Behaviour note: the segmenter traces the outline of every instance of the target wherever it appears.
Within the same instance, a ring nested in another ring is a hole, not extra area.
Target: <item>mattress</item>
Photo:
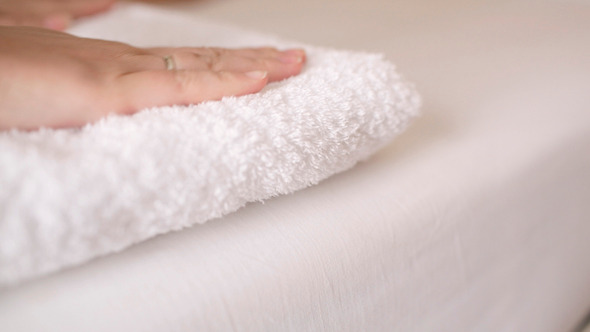
[[[525,1],[470,4],[458,0],[435,3],[388,1],[298,1],[245,0],[239,1],[180,3],[155,10],[176,10],[197,19],[219,20],[319,45],[383,51],[416,83],[424,98],[423,115],[407,132],[363,164],[295,194],[252,204],[228,216],[181,231],[165,234],[90,263],[0,291],[0,331],[537,331],[566,331],[575,327],[590,310],[590,117],[590,65],[586,55],[590,53],[590,5],[582,2]],[[73,32],[101,34],[84,28],[100,26],[101,16],[74,27]],[[154,21],[153,31],[164,31],[176,21]]]

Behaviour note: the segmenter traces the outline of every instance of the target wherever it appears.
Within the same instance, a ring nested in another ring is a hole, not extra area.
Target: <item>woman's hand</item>
[[[13,0],[0,0],[0,25],[15,26],[30,26],[43,27],[58,30],[64,30],[69,24],[72,19],[99,13],[108,9],[114,4],[116,0]]]
[[[270,81],[277,81],[299,73],[306,58],[303,50],[278,51],[272,48],[248,49],[186,48],[163,48],[143,49],[116,42],[80,38],[64,33],[44,29],[27,27],[0,27],[0,129],[16,128],[25,129],[35,129],[41,127],[63,127],[80,126],[97,120],[111,113],[130,114],[147,107],[177,104],[189,104],[258,92]]]

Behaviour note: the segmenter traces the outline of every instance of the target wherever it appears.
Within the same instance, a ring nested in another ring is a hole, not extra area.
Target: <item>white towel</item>
[[[279,47],[304,46],[308,53],[308,64],[301,75],[270,85],[260,93],[196,105],[162,107],[144,110],[132,116],[113,116],[81,129],[59,130],[42,130],[28,133],[16,131],[0,133],[0,286],[14,283],[86,261],[95,257],[118,251],[156,235],[207,221],[239,209],[248,202],[259,201],[304,188],[351,167],[377,150],[401,132],[418,111],[419,99],[412,86],[404,82],[396,72],[393,65],[380,55],[330,50],[302,45],[145,6],[122,6],[109,14],[82,22],[70,31],[78,35],[118,40],[141,46],[171,45],[244,46],[274,45]]]

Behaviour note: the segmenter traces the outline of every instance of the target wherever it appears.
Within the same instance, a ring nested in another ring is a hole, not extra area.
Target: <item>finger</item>
[[[255,59],[268,59],[281,60],[284,62],[305,62],[306,58],[305,50],[301,49],[289,49],[281,51],[275,48],[267,47],[265,48],[249,48],[233,49],[211,48],[199,48],[187,49],[185,50],[201,55],[218,56],[229,55],[238,56]]]
[[[238,56],[255,59],[275,59],[296,58],[301,59],[301,62],[305,62],[306,56],[304,49],[291,49],[280,51],[275,48],[268,47],[262,48],[244,48],[236,49],[208,48],[204,47],[198,48],[184,47],[182,48],[151,48],[147,50],[153,53],[161,56],[165,56],[178,53],[193,53],[201,56],[218,57],[231,55],[232,56]]]
[[[175,69],[188,70],[234,71],[244,72],[253,71],[265,71],[269,73],[269,81],[278,81],[297,74],[302,70],[304,59],[304,52],[297,50],[292,50],[281,52],[269,50],[263,50],[259,52],[247,50],[242,50],[235,52],[232,50],[225,50],[214,55],[204,52],[200,54],[182,49],[182,51],[175,49],[158,49],[157,53],[170,52],[166,57],[171,58],[175,65]],[[245,54],[254,55],[259,55],[258,57],[252,56],[245,56]],[[265,53],[274,53],[271,55],[263,53]]]
[[[0,17],[0,26],[22,26],[37,27],[41,27],[54,30],[62,31],[66,29],[71,22],[71,17],[67,14],[55,14],[49,15],[45,17],[37,16],[29,16],[25,17],[21,16],[13,17]]]
[[[237,56],[230,54],[223,55],[219,57],[202,56],[191,53],[184,52],[175,54],[171,57],[176,69],[187,70],[233,71],[238,72],[260,71],[264,71],[268,72],[270,81],[278,81],[297,74],[301,71],[303,65],[301,58],[280,58],[276,59],[252,58]]]
[[[53,14],[45,18],[42,22],[42,26],[46,28],[59,31],[63,31],[68,28],[71,23],[72,19],[71,15],[64,13],[59,14]]]
[[[13,26],[25,26],[45,28],[49,29],[62,31],[66,29],[70,24],[72,20],[71,15],[64,13],[53,13],[55,14],[44,15],[34,14],[36,15],[20,16],[0,16],[0,25]]]
[[[255,58],[256,57],[263,56],[271,58],[284,58],[285,56],[293,58],[294,57],[300,58],[305,63],[306,55],[304,49],[289,49],[281,51],[273,48],[246,48],[244,49],[236,49],[236,55],[238,55]]]
[[[57,11],[69,13],[76,18],[95,14],[106,11],[110,8],[115,4],[116,0],[91,0],[81,1],[77,0],[75,1],[64,1],[52,3],[52,8],[48,9],[47,8],[47,12],[52,11]]]
[[[186,70],[170,71],[158,70],[160,71],[145,71],[120,76],[113,92],[115,103],[112,108],[121,113],[130,113],[147,107],[170,105],[183,105],[199,103],[204,101],[217,100],[227,96],[239,96],[260,91],[268,81],[268,73],[258,71],[245,73],[237,72],[190,71]]]
[[[0,26],[11,26],[15,25],[15,22],[13,18],[6,16],[0,16]]]
[[[187,48],[187,52],[188,51],[201,55],[206,56],[219,56],[229,54],[240,56],[256,58],[274,58],[278,56],[280,52],[278,49],[270,47],[254,48],[240,48],[232,49],[209,47],[200,47],[198,48]]]
[[[21,17],[15,16],[11,17],[3,16],[4,17],[0,17],[0,26],[21,26],[42,27],[43,23],[41,19],[33,17]]]
[[[303,58],[289,53],[282,53],[277,56],[270,58],[263,58],[239,56],[230,54],[217,58],[217,64],[214,60],[211,64],[211,69],[219,68],[229,71],[241,71],[243,72],[256,70],[263,71],[267,71],[269,74],[269,81],[274,82],[299,74],[301,72],[303,65]]]

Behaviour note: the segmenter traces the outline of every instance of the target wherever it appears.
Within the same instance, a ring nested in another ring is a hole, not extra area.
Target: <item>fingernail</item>
[[[252,79],[261,80],[267,77],[268,73],[265,71],[251,71],[245,73],[246,76]]]
[[[289,50],[281,52],[278,58],[282,63],[290,64],[301,63],[303,60],[303,56],[304,52],[301,50],[292,49],[294,50]]]
[[[282,52],[284,54],[288,54],[301,57],[305,54],[305,51],[302,49],[290,49]]]
[[[298,56],[286,55],[280,55],[279,57],[279,61],[283,62],[281,63],[290,64],[300,63],[303,61],[302,57]]]

